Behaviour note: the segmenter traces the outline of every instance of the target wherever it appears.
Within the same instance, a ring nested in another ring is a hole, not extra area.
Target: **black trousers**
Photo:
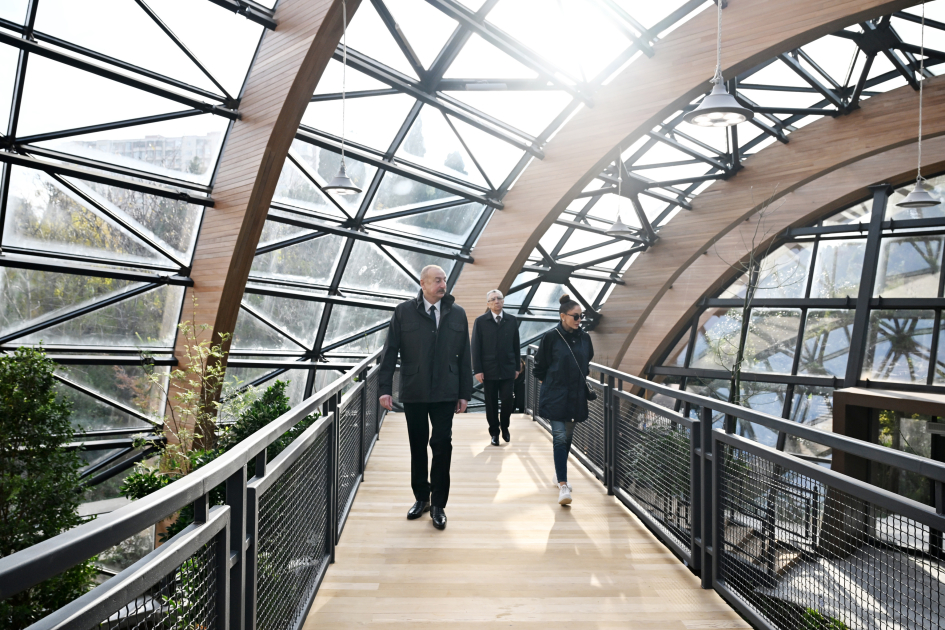
[[[486,412],[490,435],[495,436],[500,435],[500,427],[508,430],[510,423],[510,418],[513,408],[514,379],[503,379],[501,380],[487,380],[483,381]],[[500,417],[500,401],[501,403],[501,420]]]
[[[432,506],[445,508],[448,500],[450,484],[450,469],[452,446],[451,441],[452,421],[456,406],[456,401],[431,403],[403,403],[407,425],[411,456],[411,486],[416,500],[431,501]],[[427,447],[428,442],[432,453],[432,465],[429,469],[429,478]]]

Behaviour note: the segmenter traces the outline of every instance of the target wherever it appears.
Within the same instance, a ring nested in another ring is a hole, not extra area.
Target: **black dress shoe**
[[[491,437],[491,445],[495,446],[499,446],[499,435],[495,435]]]
[[[434,527],[440,530],[444,530],[446,528],[447,520],[444,509],[435,506],[431,508],[431,516],[433,523]]]
[[[428,511],[431,509],[429,501],[417,501],[410,509],[407,514],[407,520],[414,520],[421,517],[423,513]]]
[[[510,442],[510,433],[508,428],[503,428],[502,431],[502,438],[503,438],[505,442]]]

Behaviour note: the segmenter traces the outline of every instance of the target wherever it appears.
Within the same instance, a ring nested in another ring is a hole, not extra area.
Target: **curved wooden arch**
[[[214,341],[234,330],[244,289],[273,195],[290,147],[311,97],[342,36],[342,0],[280,0],[275,13],[276,29],[265,34],[251,68],[240,105],[241,119],[235,122],[228,134],[213,188],[215,206],[207,211],[198,237],[191,276],[195,286],[188,291],[181,320],[208,325]],[[346,0],[349,23],[360,4],[360,0]],[[182,361],[184,340],[179,335],[175,355]],[[191,306],[191,296],[197,296],[198,306],[195,314]]]
[[[917,112],[919,95],[908,86],[866,100],[861,109],[845,117],[821,120],[793,133],[789,144],[768,147],[746,161],[744,170],[736,178],[715,183],[695,199],[692,211],[679,216],[661,231],[661,240],[634,264],[625,278],[626,285],[615,287],[606,304],[601,324],[595,332],[595,347],[601,348],[599,355],[609,364],[639,372],[666,338],[655,339],[661,332],[654,331],[630,353],[629,349],[646,323],[654,318],[653,311],[668,290],[702,254],[757,213],[765,203],[780,202],[796,191],[794,203],[804,203],[801,188],[848,167],[848,174],[855,174],[857,164],[866,159],[915,143],[917,118],[903,112]],[[927,105],[923,138],[934,138],[945,134],[945,77],[927,80],[925,95]],[[881,177],[907,173],[915,158],[896,167],[899,171],[881,170]],[[831,193],[827,188],[822,205],[844,197],[844,193]],[[813,209],[784,224],[806,221]],[[862,182],[847,189],[847,196],[862,191]],[[725,255],[728,260],[740,258],[746,252],[738,251]],[[677,324],[680,313],[671,319]],[[838,176],[825,182],[839,181]]]
[[[709,89],[716,62],[716,12],[704,11],[660,41],[652,58],[639,59],[594,95],[594,108],[584,108],[568,122],[544,148],[545,159],[532,162],[503,201],[504,209],[494,214],[475,247],[475,264],[467,264],[453,292],[463,304],[479,304],[487,291],[496,287],[506,293],[542,235],[580,191],[612,161],[618,146],[626,147]],[[730,0],[724,14],[725,36],[723,53],[724,75],[729,77],[742,73],[779,54],[855,23],[916,5],[916,0],[799,0],[791,3],[774,0]]]
[[[711,297],[742,271],[728,263],[747,257],[756,221],[744,221],[710,247],[707,252],[684,270],[659,300],[628,347],[619,366],[621,370],[640,375],[664,354],[678,335],[689,323],[703,297]],[[897,186],[914,180],[918,146],[911,144],[864,159],[834,171],[800,188],[781,199],[777,208],[765,217],[765,224],[771,237],[755,244],[763,249],[788,228],[805,226],[869,196],[868,185],[882,182]],[[923,142],[923,169],[927,172],[940,172],[945,169],[945,135]]]

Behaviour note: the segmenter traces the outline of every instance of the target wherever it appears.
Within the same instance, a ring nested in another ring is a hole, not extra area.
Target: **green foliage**
[[[658,488],[660,493],[666,493],[674,497],[688,497],[690,493],[690,481],[688,471],[675,465],[678,460],[687,461],[690,456],[690,438],[680,427],[662,426],[654,426],[647,429],[647,441],[634,446],[627,451],[629,461],[628,470],[631,471],[635,482],[649,488]]]
[[[70,406],[55,395],[53,374],[55,367],[42,350],[19,348],[13,356],[0,356],[0,556],[5,557],[79,525],[82,521],[76,512],[81,498],[77,492],[81,460],[76,452],[64,450],[63,444],[71,440]],[[0,627],[12,630],[23,628],[80,596],[90,588],[96,570],[86,561],[36,586],[0,602]]]
[[[289,382],[278,380],[268,388],[261,396],[248,398],[252,401],[241,412],[234,424],[222,431],[215,448],[198,450],[193,449],[187,452],[188,461],[186,469],[192,472],[206,465],[279,417],[290,410],[289,399],[285,392]],[[121,495],[133,500],[142,498],[172,482],[178,476],[146,465],[140,465],[122,482]],[[271,460],[288,447],[294,439],[315,422],[320,414],[316,413],[305,418],[287,431],[267,448],[267,459]],[[176,521],[159,537],[162,542],[174,536],[192,522],[194,517],[192,504],[180,510]],[[210,499],[211,505],[223,505],[225,498],[225,486],[221,485],[211,491]],[[255,460],[248,463],[248,476],[252,476],[255,465]]]
[[[848,626],[840,620],[836,618],[825,616],[815,609],[807,608],[803,614],[801,627],[804,630],[848,630]]]

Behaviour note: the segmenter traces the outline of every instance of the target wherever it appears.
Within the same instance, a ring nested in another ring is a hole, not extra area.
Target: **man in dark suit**
[[[499,446],[500,427],[503,440],[510,442],[509,424],[513,406],[513,389],[515,380],[519,374],[520,343],[517,318],[503,310],[504,298],[500,291],[492,290],[487,295],[487,311],[475,320],[472,335],[472,351],[473,371],[477,380],[483,384],[487,417],[492,446]],[[501,419],[499,408],[501,400]]]
[[[446,293],[447,277],[442,268],[431,264],[420,271],[421,291],[417,297],[397,305],[391,320],[379,373],[379,402],[386,410],[392,410],[392,385],[398,354],[401,360],[400,399],[405,411],[411,455],[411,485],[416,501],[406,515],[409,520],[417,519],[429,509],[435,528],[444,530],[447,522],[445,511],[450,488],[451,435],[453,414],[465,412],[473,390],[468,325],[464,309],[454,303],[454,298]],[[432,449],[432,465],[428,473],[427,441]]]

